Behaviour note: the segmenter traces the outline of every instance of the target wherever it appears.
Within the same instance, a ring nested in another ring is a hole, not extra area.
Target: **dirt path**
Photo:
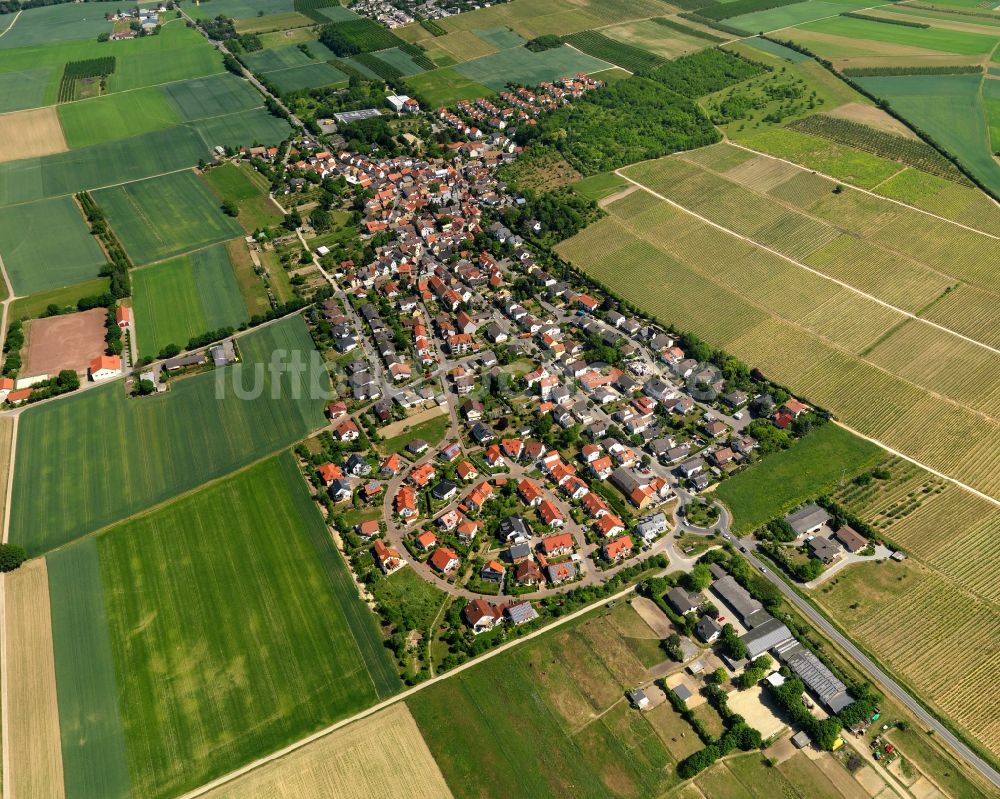
[[[12,29],[16,23],[18,19],[23,12],[23,10],[19,10],[14,17],[8,26],[0,33],[0,37],[2,37],[8,33]]]
[[[2,528],[0,532],[0,541],[7,544],[11,511],[11,502],[16,453],[16,441],[19,418],[18,414],[8,417],[4,417],[0,422],[3,426],[0,430],[0,463],[4,461],[3,447],[7,447],[7,454],[2,487],[3,493],[3,506]],[[9,441],[6,428],[9,423]],[[2,635],[2,625],[0,625],[0,635]]]
[[[605,208],[616,201],[626,197],[638,189],[638,187],[634,185],[629,185],[628,187],[605,197],[601,198],[598,202],[598,204],[601,208]]]

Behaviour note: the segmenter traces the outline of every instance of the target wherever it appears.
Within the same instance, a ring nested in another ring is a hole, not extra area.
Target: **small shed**
[[[800,731],[794,735],[791,739],[792,744],[797,748],[802,749],[810,745],[810,741],[809,737],[805,731]]]
[[[685,702],[691,698],[692,694],[689,688],[685,684],[680,684],[673,689],[676,696]]]
[[[628,693],[628,697],[633,706],[640,710],[646,709],[650,705],[650,700],[641,688],[637,688]]]

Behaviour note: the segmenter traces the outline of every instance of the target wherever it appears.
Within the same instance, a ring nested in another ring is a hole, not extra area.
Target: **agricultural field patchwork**
[[[0,155],[0,164],[41,157],[65,152],[68,148],[56,109],[50,108],[32,109],[0,115],[0,136],[4,142],[4,148]]]
[[[672,208],[645,193],[635,192],[607,206],[611,215],[557,246],[560,253],[624,298],[665,321],[695,332],[711,343],[753,363],[765,373],[801,392],[805,397],[836,413],[845,423],[985,491],[997,491],[996,465],[1000,428],[997,422],[958,401],[933,394],[942,384],[929,380],[925,389],[858,356],[902,320],[883,307],[879,325],[872,325],[874,308],[868,300],[800,269],[770,283],[770,279],[792,265]],[[756,202],[733,202],[714,183],[704,196],[745,230],[777,232],[773,215]],[[662,160],[642,167],[642,175],[658,170],[661,192],[679,185],[674,178],[667,182]],[[986,376],[976,387],[986,398],[993,387]],[[851,223],[851,209],[840,209],[841,225]],[[853,218],[863,221],[866,217],[856,205]],[[831,315],[822,308],[824,301],[837,310]],[[987,362],[993,357],[983,349]],[[779,238],[771,246],[782,247]]]
[[[236,220],[223,214],[218,201],[208,188],[193,172],[185,171],[93,192],[94,199],[105,212],[108,220],[135,264],[144,265],[241,235],[242,230]]]
[[[154,357],[165,347],[172,344],[184,348],[191,338],[226,327],[235,328],[249,319],[225,246],[219,244],[178,258],[133,272],[134,313],[140,356]]]
[[[203,172],[202,176],[220,200],[230,199],[235,202],[239,210],[238,220],[249,234],[260,228],[270,226],[282,221],[283,215],[276,205],[269,197],[269,184],[264,176],[257,172],[251,167],[244,165],[224,164]]]
[[[323,396],[313,398],[312,386],[328,386],[326,372],[314,364],[293,381],[291,375],[282,375],[276,380],[264,369],[260,395],[250,400],[237,397],[230,378],[239,379],[239,370],[234,367],[177,381],[168,393],[133,401],[125,397],[120,385],[108,385],[29,410],[20,420],[9,537],[36,554],[67,543],[80,536],[139,512],[287,446],[323,424]],[[250,333],[238,341],[245,369],[268,363],[275,351],[307,358],[314,348],[302,320],[293,318]],[[118,479],[111,485],[103,472],[86,467],[95,461],[118,463]],[[225,397],[216,398],[216,382],[220,377],[225,385]],[[51,485],[51,492],[38,492],[41,484]],[[253,380],[246,380],[246,391],[251,391]]]
[[[0,254],[16,295],[21,296],[78,283],[96,277],[107,260],[95,237],[91,235],[85,219],[72,197],[61,197],[38,202],[0,208]]]

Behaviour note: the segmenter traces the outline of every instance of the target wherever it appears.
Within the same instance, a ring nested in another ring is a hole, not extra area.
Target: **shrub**
[[[9,572],[18,568],[27,558],[27,554],[25,550],[21,545],[6,543],[0,545],[0,572]]]

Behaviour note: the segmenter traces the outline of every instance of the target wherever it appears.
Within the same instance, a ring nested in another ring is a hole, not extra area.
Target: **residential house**
[[[429,560],[432,567],[442,574],[448,574],[456,569],[460,564],[460,560],[457,554],[451,549],[447,547],[439,547],[434,552]]]
[[[477,598],[470,601],[463,610],[462,614],[464,619],[476,635],[492,630],[501,619],[502,615],[499,609],[482,599]]]
[[[633,542],[630,536],[626,535],[620,537],[606,542],[602,548],[602,553],[605,559],[612,561],[618,561],[628,557],[632,552],[634,547]]]

